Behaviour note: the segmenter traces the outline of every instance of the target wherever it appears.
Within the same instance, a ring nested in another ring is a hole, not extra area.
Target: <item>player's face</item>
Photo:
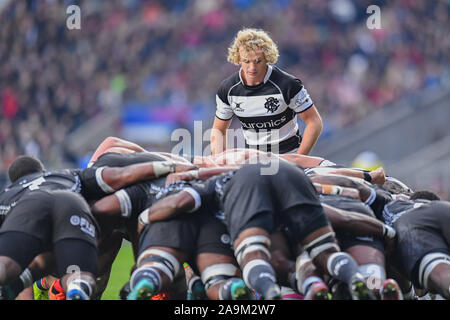
[[[264,55],[263,51],[246,51],[244,47],[240,47],[239,51],[240,57],[240,64],[242,68],[242,73],[241,75],[246,85],[256,85],[263,82],[265,76],[267,71],[267,62]]]

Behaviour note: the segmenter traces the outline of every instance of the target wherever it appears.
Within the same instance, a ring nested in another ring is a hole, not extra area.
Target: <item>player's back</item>
[[[76,169],[65,169],[43,173],[42,172],[29,174],[10,184],[0,193],[0,221],[2,222],[12,207],[14,207],[19,200],[24,196],[36,190],[67,190],[79,193],[81,189],[81,182]]]

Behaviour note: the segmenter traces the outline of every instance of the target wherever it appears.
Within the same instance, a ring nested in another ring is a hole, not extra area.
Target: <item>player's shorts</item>
[[[396,252],[397,262],[407,274],[409,278],[415,285],[421,287],[418,278],[418,271],[421,259],[428,253],[439,252],[450,254],[449,246],[450,242],[450,203],[442,201],[433,201],[428,204],[424,205],[404,214],[395,221],[393,225],[397,233],[397,248]]]
[[[153,222],[146,226],[141,233],[139,243],[139,255],[148,248],[154,246],[170,247],[180,249],[190,253],[192,255],[197,255],[201,253],[216,253],[231,256],[235,256],[231,247],[229,235],[224,224],[210,213],[204,212],[196,212],[190,214],[188,213],[183,216],[168,220]]]
[[[320,198],[322,202],[328,205],[344,210],[356,212],[370,217],[375,218],[375,214],[373,213],[372,209],[360,201],[355,199],[343,196],[331,195],[321,195]],[[384,245],[382,240],[377,238],[371,237],[358,237],[351,235],[347,235],[340,232],[336,232],[336,237],[341,249],[345,250],[351,247],[358,245],[368,246],[376,249],[384,253]]]
[[[88,205],[84,199],[80,195],[73,192],[60,190],[53,191],[43,190],[36,190],[21,198],[15,207],[12,208],[0,229],[0,235],[9,232],[22,232],[40,239],[46,248],[59,241],[65,239],[81,239],[97,247],[96,235],[99,229],[97,223],[91,213]]]
[[[276,215],[289,209],[295,207],[321,207],[316,191],[311,181],[306,176],[301,168],[290,164],[284,161],[277,161],[278,169],[275,174],[262,174],[270,166],[259,164],[253,164],[245,166],[238,170],[226,185],[223,198],[225,217],[224,221],[228,228],[231,238],[235,240],[243,226],[260,213],[268,212]]]

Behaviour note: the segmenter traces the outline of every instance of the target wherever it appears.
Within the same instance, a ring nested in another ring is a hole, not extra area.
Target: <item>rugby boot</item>
[[[131,290],[130,286],[130,282],[129,281],[124,284],[119,293],[119,299],[122,300],[127,300],[128,295],[129,295]]]
[[[87,292],[91,291],[88,286],[85,282],[77,281],[78,282],[73,282],[68,285],[68,287],[66,295],[66,300],[90,300],[90,294]]]
[[[7,285],[3,286],[0,286],[0,300],[14,300],[15,298],[14,294],[10,287]]]
[[[154,284],[147,279],[144,278],[139,281],[131,291],[127,298],[127,300],[149,300],[156,292]]]
[[[350,290],[352,296],[352,300],[376,300],[375,296],[372,292],[366,285],[365,280],[363,276],[359,274],[352,275]]]
[[[388,279],[384,281],[380,290],[381,300],[403,300],[403,295],[400,288],[398,284],[395,280],[391,279]]]
[[[264,294],[263,295],[263,299],[266,300],[282,300],[281,289],[278,285],[274,283],[273,285],[266,289]]]
[[[310,285],[310,286],[304,298],[304,300],[329,300],[328,289],[327,285],[323,282],[315,282]]]
[[[254,297],[252,293],[249,288],[245,285],[245,282],[241,279],[234,279],[233,284],[232,282],[230,290],[231,292],[231,296],[232,300],[254,300]]]

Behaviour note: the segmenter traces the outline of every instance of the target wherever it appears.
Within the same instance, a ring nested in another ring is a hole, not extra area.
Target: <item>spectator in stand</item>
[[[324,121],[323,137],[360,120],[375,110],[427,87],[444,86],[450,84],[449,48],[445,45],[450,24],[448,3],[441,1],[390,1],[379,5],[381,9],[381,29],[369,30],[366,25],[367,7],[375,1],[328,0],[308,1],[277,0],[267,1],[241,0],[228,1],[184,0],[125,1],[121,0],[101,1],[77,1],[82,13],[81,30],[66,29],[66,1],[10,1],[0,12],[0,154],[3,163],[7,154],[23,154],[27,147],[37,153],[48,167],[61,167],[69,162],[75,165],[76,160],[64,151],[64,139],[89,119],[136,102],[174,116],[177,126],[186,126],[194,120],[205,120],[204,127],[211,127],[214,116],[215,93],[224,75],[234,73],[234,67],[225,61],[224,53],[244,20],[251,27],[266,30],[276,39],[280,52],[279,67],[308,81],[308,89]],[[10,128],[3,129],[7,121]]]

